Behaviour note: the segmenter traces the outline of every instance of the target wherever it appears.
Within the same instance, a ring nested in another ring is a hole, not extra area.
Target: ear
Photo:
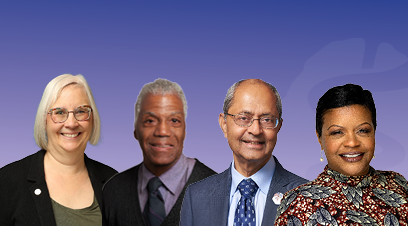
[[[138,137],[136,129],[134,131],[134,136],[137,141],[138,139]]]
[[[321,147],[321,150],[323,150],[323,145],[322,144],[321,137],[319,137],[319,135],[317,131],[316,130],[316,135],[318,139],[318,141]]]
[[[224,137],[227,138],[227,123],[225,118],[224,117],[224,113],[220,113],[219,118],[219,123],[220,127],[224,134]]]
[[[277,134],[280,130],[282,126],[283,122],[283,118],[281,118],[279,124],[276,129],[278,131],[276,132]]]

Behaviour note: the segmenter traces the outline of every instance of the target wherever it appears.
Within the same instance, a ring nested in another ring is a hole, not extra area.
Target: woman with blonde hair
[[[110,167],[89,158],[84,154],[88,141],[93,145],[97,145],[100,135],[100,118],[89,86],[82,75],[73,76],[65,73],[55,78],[46,86],[37,112],[34,129],[35,142],[42,149],[34,154],[6,166],[0,169],[0,225],[45,225],[49,226],[74,225],[102,225],[100,206],[102,202],[102,185],[117,172]]]

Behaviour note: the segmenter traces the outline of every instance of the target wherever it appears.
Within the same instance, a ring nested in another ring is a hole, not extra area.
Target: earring
[[[321,156],[320,161],[323,162],[324,161],[322,153],[322,149],[321,152]]]
[[[373,155],[373,160],[375,157],[375,155]]]

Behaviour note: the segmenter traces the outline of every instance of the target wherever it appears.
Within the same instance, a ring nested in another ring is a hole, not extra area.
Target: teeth
[[[358,156],[361,154],[356,154],[352,155],[342,155],[348,158],[353,158]]]
[[[264,142],[246,142],[249,143],[253,145],[258,145]]]
[[[73,138],[78,136],[80,134],[78,133],[76,134],[62,134],[63,136]]]
[[[172,146],[170,145],[154,145],[157,147],[163,148]]]

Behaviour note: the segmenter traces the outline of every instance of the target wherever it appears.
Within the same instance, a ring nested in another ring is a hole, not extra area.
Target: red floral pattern
[[[277,217],[274,225],[334,225],[381,225],[392,226],[399,225],[408,226],[408,184],[404,177],[397,173],[390,171],[376,171],[371,166],[368,175],[362,176],[348,177],[330,169],[326,166],[323,172],[313,181],[298,187],[286,193],[277,212]]]

